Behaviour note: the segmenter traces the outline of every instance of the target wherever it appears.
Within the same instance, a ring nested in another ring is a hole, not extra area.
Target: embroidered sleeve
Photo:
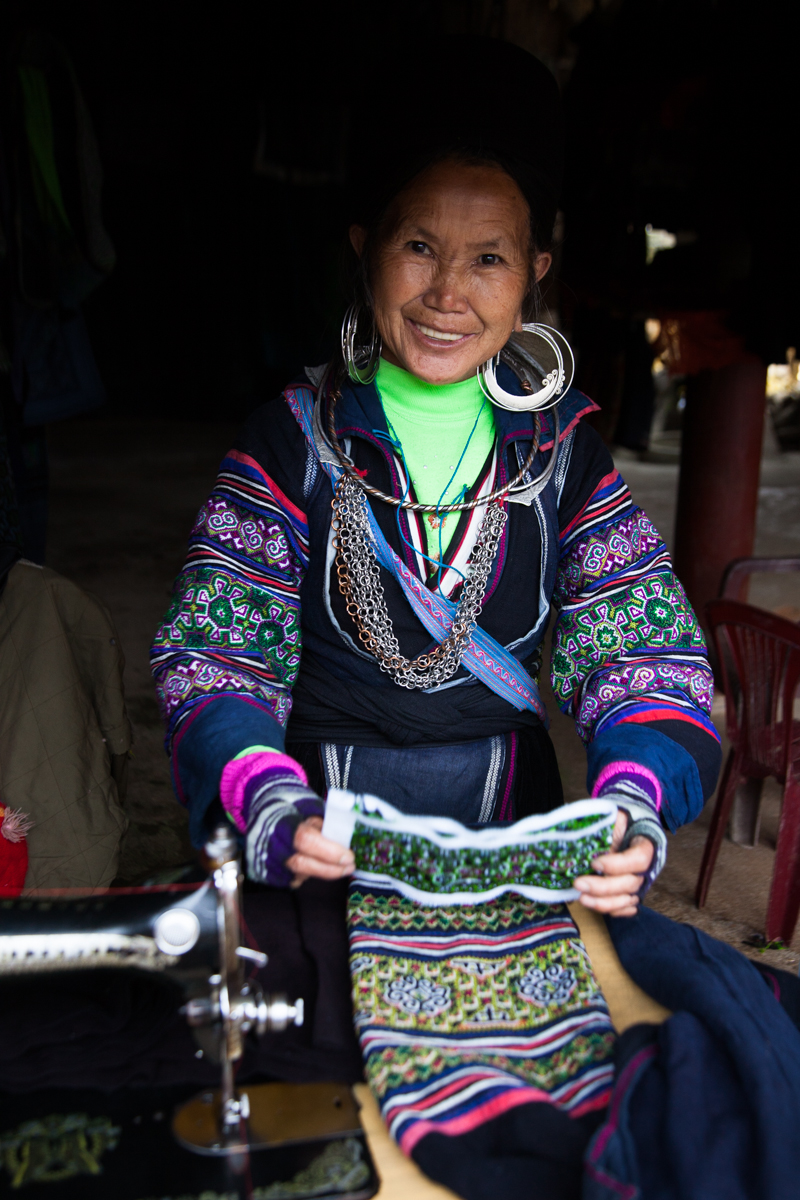
[[[561,534],[559,567],[553,600],[558,616],[553,639],[552,684],[562,710],[574,716],[578,732],[586,743],[617,724],[674,721],[689,722],[718,738],[710,719],[713,684],[704,639],[658,531],[635,503],[619,473],[614,469],[603,478]]]
[[[285,727],[291,708],[291,690],[299,669],[301,646],[299,587],[308,561],[308,531],[306,518],[255,460],[240,451],[231,451],[223,462],[214,489],[199,514],[191,534],[187,559],[173,589],[172,601],[158,632],[150,655],[160,705],[167,728],[167,746],[169,750],[177,732],[197,708],[209,699],[222,696],[245,698]]]

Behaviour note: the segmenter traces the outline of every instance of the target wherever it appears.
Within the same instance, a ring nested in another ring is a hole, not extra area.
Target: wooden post
[[[705,604],[718,595],[725,567],[732,559],[753,555],[765,408],[766,370],[761,361],[753,357],[717,370],[706,370],[688,378],[674,544],[674,567],[700,622],[705,626]]]

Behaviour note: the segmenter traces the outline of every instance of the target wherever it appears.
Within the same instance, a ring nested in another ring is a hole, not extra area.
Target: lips
[[[476,335],[470,332],[466,332],[439,330],[416,321],[410,320],[410,323],[419,334],[426,339],[435,342],[445,345],[461,342]]]

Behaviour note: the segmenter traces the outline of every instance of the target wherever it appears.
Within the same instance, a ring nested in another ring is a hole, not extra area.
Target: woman
[[[581,418],[597,407],[578,392],[505,365],[486,370],[535,312],[539,283],[548,271],[561,165],[559,101],[555,82],[541,64],[513,46],[488,43],[437,54],[434,115],[410,121],[407,94],[385,78],[378,117],[384,136],[358,131],[374,155],[358,163],[358,208],[348,234],[354,257],[354,304],[345,320],[342,357],[290,385],[280,400],[257,411],[243,429],[191,534],[189,556],[154,646],[153,661],[178,796],[189,806],[193,839],[201,845],[220,802],[245,836],[249,876],[274,885],[343,877],[353,870],[352,854],[321,836],[322,794],[332,784],[376,794],[408,812],[446,813],[472,825],[549,810],[563,799],[535,679],[551,604],[557,609],[552,658],[553,688],[587,745],[591,794],[616,796],[621,807],[613,852],[596,861],[601,874],[576,880],[584,905],[627,916],[665,861],[665,833],[696,817],[716,782],[719,742],[709,718],[712,684],[703,639],[658,534],[632,500],[605,447]]]

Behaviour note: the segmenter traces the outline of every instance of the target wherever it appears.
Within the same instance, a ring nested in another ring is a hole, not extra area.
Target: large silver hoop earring
[[[556,405],[571,385],[574,374],[574,355],[565,337],[557,329],[538,323],[523,324],[522,330],[512,334],[506,344],[496,356],[479,366],[477,370],[478,380],[484,395],[496,406],[512,411],[538,411]],[[509,366],[519,378],[524,390],[523,396],[509,392],[497,381],[497,369],[502,362]]]
[[[382,341],[371,313],[356,301],[348,308],[343,320],[341,332],[341,345],[342,355],[348,375],[352,382],[362,384],[371,384],[377,373],[382,347]],[[369,343],[358,344],[358,327],[360,318],[364,312],[369,313],[371,327],[369,337]]]

